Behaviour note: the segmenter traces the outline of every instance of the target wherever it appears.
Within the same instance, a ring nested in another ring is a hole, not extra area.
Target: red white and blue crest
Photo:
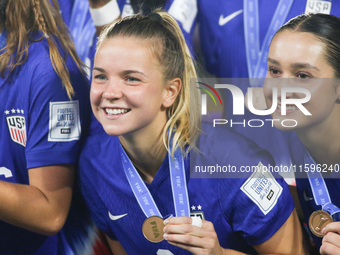
[[[16,115],[12,116],[6,116],[7,123],[9,130],[11,138],[13,141],[25,147],[26,145],[27,138],[26,133],[26,122],[24,116]]]

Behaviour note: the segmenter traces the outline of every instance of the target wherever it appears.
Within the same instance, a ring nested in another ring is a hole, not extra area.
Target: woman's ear
[[[182,82],[180,78],[173,78],[175,79],[170,80],[166,86],[166,94],[163,101],[163,107],[167,108],[171,107],[178,95],[180,91],[182,84]]]

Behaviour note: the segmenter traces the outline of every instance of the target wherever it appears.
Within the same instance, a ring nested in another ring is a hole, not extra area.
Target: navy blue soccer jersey
[[[251,246],[263,243],[270,238],[284,223],[290,215],[294,207],[287,185],[282,178],[274,179],[270,173],[258,178],[190,178],[190,158],[194,153],[190,153],[189,157],[185,158],[185,168],[191,216],[199,216],[213,223],[220,243],[222,247],[238,250],[250,254],[257,253]],[[80,170],[80,187],[91,214],[98,227],[104,231],[107,236],[120,242],[128,254],[188,254],[190,253],[172,245],[163,240],[159,243],[152,243],[145,239],[142,232],[142,225],[146,218],[132,191],[124,171],[119,150],[119,139],[102,132],[88,138],[81,154],[79,166]],[[265,165],[274,163],[269,155],[246,138],[230,130],[222,128],[218,131],[210,132],[212,128],[204,123],[203,128],[205,134],[200,135],[200,151],[207,155],[212,165],[217,161],[232,165],[239,169],[243,166],[256,166],[260,162]],[[167,155],[151,184],[145,183],[163,216],[175,215],[169,172],[168,156]]]
[[[72,100],[69,99],[60,79],[53,69],[50,59],[47,39],[32,43],[29,48],[27,61],[15,69],[14,73],[6,78],[0,78],[0,111],[1,115],[0,124],[0,181],[24,184],[29,184],[28,171],[32,168],[63,164],[76,164],[80,146],[80,142],[87,131],[91,112],[89,101],[89,88],[83,76],[73,62],[68,61],[68,69],[70,73],[71,81],[75,91],[75,95]],[[81,217],[67,219],[75,227],[70,229],[76,234],[70,238],[71,232],[65,234],[63,230],[56,235],[48,237],[31,232],[0,221],[0,254],[72,254],[77,251],[76,247],[86,235],[91,222],[83,213]],[[71,246],[67,243],[71,238],[75,238],[75,242]],[[74,215],[74,205],[72,205],[72,215]]]

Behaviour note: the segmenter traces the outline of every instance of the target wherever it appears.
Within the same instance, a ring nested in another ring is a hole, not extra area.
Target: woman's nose
[[[292,91],[286,88],[290,88],[292,86],[291,83],[291,78],[279,78],[281,79],[276,79],[277,82],[275,87],[277,88],[278,98],[279,99],[283,98],[281,97],[289,98],[293,97],[293,92],[290,92]]]
[[[106,89],[103,94],[103,97],[108,100],[112,100],[121,98],[123,94],[122,92],[122,88],[118,81],[112,81],[107,85]]]

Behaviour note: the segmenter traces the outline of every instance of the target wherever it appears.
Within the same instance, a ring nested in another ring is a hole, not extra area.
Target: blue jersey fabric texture
[[[72,13],[72,10],[75,0],[58,0],[59,7],[60,11],[60,15],[61,14],[64,21],[67,26],[71,25],[70,24],[71,17]]]
[[[189,254],[189,252],[171,245],[164,240],[159,243],[152,243],[146,240],[142,232],[142,225],[146,218],[135,197],[129,184],[122,165],[119,149],[119,139],[102,132],[89,137],[82,151],[79,164],[80,174],[79,184],[88,207],[95,222],[110,238],[119,240],[128,254],[163,254],[158,252],[165,250],[172,252],[167,254]],[[186,177],[191,214],[203,214],[205,219],[213,223],[222,247],[238,250],[250,254],[257,253],[251,246],[262,243],[270,238],[284,223],[292,212],[294,205],[286,183],[282,178],[276,179],[283,190],[272,210],[265,215],[259,208],[240,188],[247,179],[241,178],[216,178],[212,179],[196,178],[190,178],[189,160],[188,156],[185,160]],[[214,157],[222,157],[226,164],[237,165],[257,165],[260,161],[264,164],[273,164],[272,158],[265,152],[248,139],[230,130],[222,128],[217,132],[211,132],[211,125],[203,124],[203,131],[208,131],[200,136],[200,149],[204,154],[213,151],[219,151]],[[160,212],[164,217],[171,214],[175,216],[169,172],[168,156],[167,155],[151,184],[146,184]],[[126,215],[117,220],[110,220],[110,215]],[[225,147],[217,149],[215,142],[220,145],[222,140]]]
[[[79,112],[68,113],[69,115],[61,113],[61,107],[58,116],[50,111],[51,106],[57,103],[65,104],[70,101],[60,79],[54,71],[50,60],[47,40],[43,39],[42,41],[31,43],[29,48],[27,61],[15,69],[14,73],[6,78],[0,78],[0,112],[2,113],[0,134],[0,180],[8,182],[23,184],[29,184],[28,169],[58,164],[76,164],[82,138],[87,132],[91,110],[89,102],[89,88],[83,76],[72,61],[68,60],[67,65],[70,73],[71,81],[75,91],[75,95],[72,102],[79,102]],[[73,204],[72,209],[65,228],[71,227],[72,234],[61,232],[55,235],[47,237],[0,221],[0,254],[72,254],[76,251],[76,247],[86,235],[88,226],[92,223],[85,213],[80,216],[75,217],[75,210],[83,210],[82,206],[77,209]],[[79,137],[65,141],[49,140],[52,130],[57,127],[50,123],[57,123],[50,120],[52,116],[58,118],[59,125],[70,126],[79,122],[81,130],[77,130]],[[70,238],[74,238],[74,242],[68,243]],[[59,118],[69,118],[63,121]]]
[[[303,211],[304,219],[306,225],[308,225],[308,221],[310,216],[313,212],[318,210],[322,210],[321,206],[316,204],[308,178],[306,172],[304,172],[305,166],[304,154],[307,150],[304,146],[300,140],[297,140],[294,144],[290,149],[293,164],[296,165],[296,183],[297,191],[301,207]],[[324,180],[329,193],[332,204],[340,208],[340,185],[339,172],[334,172],[329,175],[324,175]],[[311,233],[309,229],[308,230],[316,246],[317,246],[319,249],[322,243],[322,238],[318,237]],[[339,219],[339,213],[335,216],[337,221]]]

